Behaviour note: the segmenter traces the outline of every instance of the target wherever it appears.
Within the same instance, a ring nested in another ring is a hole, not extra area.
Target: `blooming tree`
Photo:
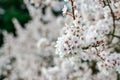
[[[18,20],[14,18],[13,20],[12,20],[16,28],[17,37],[15,37],[11,34],[6,33],[8,32],[3,32],[4,36],[4,44],[2,48],[0,48],[0,65],[0,79],[3,80],[120,80],[120,23],[120,1],[118,0],[62,0],[24,0],[27,7],[30,15],[32,19],[27,23],[25,24],[25,28],[22,28]],[[60,13],[62,9],[63,17]],[[58,38],[59,34],[61,36]],[[54,54],[57,53],[57,55]],[[62,27],[62,32],[61,30]],[[56,42],[57,39],[57,44]]]

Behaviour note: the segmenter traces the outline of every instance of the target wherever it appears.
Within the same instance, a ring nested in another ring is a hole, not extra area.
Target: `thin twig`
[[[72,17],[73,17],[73,14],[69,12],[66,12],[66,14]]]
[[[97,48],[95,46],[96,52],[97,50],[97,55],[100,59],[104,61],[105,59],[99,55],[99,52]]]
[[[70,0],[72,8],[72,12],[73,18],[75,21],[75,16],[74,11],[75,13],[74,7],[75,9],[74,5],[74,1],[72,0]]]
[[[112,36],[120,39],[120,36],[113,34],[109,34],[107,35],[112,35]]]
[[[115,22],[115,18],[114,13],[109,3],[109,0],[106,0],[109,8],[110,9],[113,21],[113,29],[112,33],[114,36],[115,32],[115,28],[116,28]],[[111,43],[114,37],[112,36],[110,43]]]

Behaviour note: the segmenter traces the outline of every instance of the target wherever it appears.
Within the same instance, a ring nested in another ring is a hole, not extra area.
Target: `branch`
[[[106,0],[109,8],[110,9],[113,20],[113,29],[112,34],[116,33],[115,32],[116,25],[115,24],[115,18],[114,13],[109,3],[109,0]],[[111,43],[114,37],[112,36],[110,43]]]
[[[74,11],[75,13],[74,7],[75,9],[74,2],[73,0],[70,0],[72,8],[72,12],[73,18],[75,21],[75,16]]]
[[[112,35],[112,36],[120,39],[120,36],[113,34],[109,34],[107,35]]]

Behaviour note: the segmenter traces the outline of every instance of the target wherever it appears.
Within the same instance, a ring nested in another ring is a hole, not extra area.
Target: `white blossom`
[[[67,6],[65,4],[64,7],[62,10],[64,15],[67,13]]]

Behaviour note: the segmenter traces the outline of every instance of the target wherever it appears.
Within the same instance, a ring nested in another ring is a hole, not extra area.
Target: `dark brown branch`
[[[75,9],[74,5],[74,1],[72,0],[70,0],[72,8],[72,12],[73,18],[75,21],[75,16],[74,11],[75,13],[74,7]]]

